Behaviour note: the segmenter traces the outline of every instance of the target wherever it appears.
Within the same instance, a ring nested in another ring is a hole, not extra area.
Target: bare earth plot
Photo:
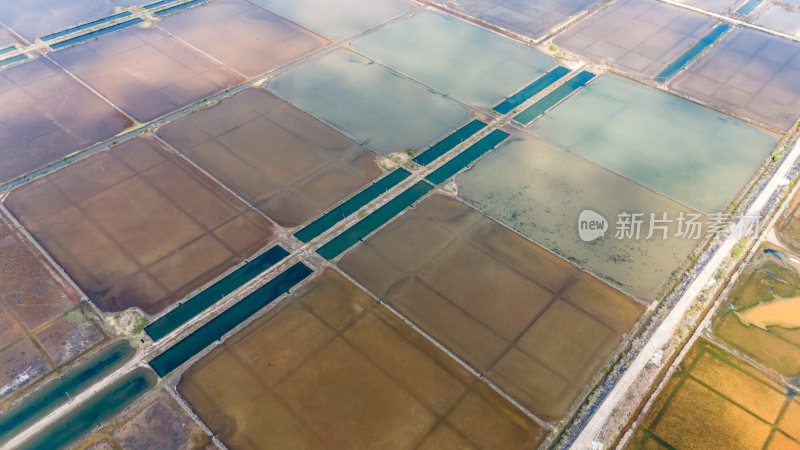
[[[243,91],[215,106],[190,114],[160,128],[158,132],[167,142],[284,227],[294,227],[307,222],[369,182],[381,173],[375,161],[377,155],[332,128],[263,89],[252,88]]]
[[[108,151],[97,154],[13,191],[5,201],[8,207],[96,304],[105,311],[118,311],[134,305],[148,314],[155,314],[254,253],[274,239],[275,230],[264,217],[252,210],[184,160],[166,149],[150,137],[138,137]]]
[[[340,275],[329,270],[282,302],[278,307],[255,321],[207,355],[182,376],[178,389],[208,426],[231,448],[253,447],[267,443],[274,448],[520,448],[534,448],[544,437],[544,430],[403,322],[376,303],[370,296]]]

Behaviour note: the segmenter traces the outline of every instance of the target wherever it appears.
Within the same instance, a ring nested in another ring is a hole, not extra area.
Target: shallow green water
[[[491,32],[450,16],[431,11],[426,11],[390,25],[358,40],[351,45],[354,49],[381,63],[410,76],[444,93],[476,106],[487,107],[510,95],[557,65],[556,61],[528,46],[497,35]]]
[[[135,350],[125,341],[119,341],[98,352],[60,376],[50,381],[12,407],[0,414],[0,443],[12,437],[68,401],[70,396],[74,396],[120,367],[135,354]]]
[[[641,298],[654,299],[660,289],[696,245],[696,241],[671,237],[666,241],[657,237],[650,240],[615,240],[614,232],[617,215],[621,212],[669,212],[668,217],[676,218],[681,205],[571,154],[530,136],[520,136],[511,139],[477,163],[471,170],[457,177],[460,196],[473,205],[539,243]],[[603,215],[610,224],[606,235],[592,242],[583,242],[578,236],[578,217],[583,209],[590,209]],[[642,229],[641,238],[648,236],[649,213]]]
[[[157,378],[151,370],[146,368],[138,368],[127,374],[106,388],[99,392],[69,413],[53,423],[30,440],[22,445],[19,449],[45,449],[50,450],[66,448],[78,438],[91,429],[109,419],[125,409],[130,403],[155,385]]]
[[[273,79],[267,86],[274,93],[300,108],[333,126],[360,143],[383,154],[422,149],[463,124],[470,119],[470,112],[466,107],[447,97],[434,92],[350,51],[338,50],[327,55],[299,66]]]
[[[709,213],[723,210],[745,186],[778,143],[777,135],[667,93],[612,75],[604,75],[591,83],[531,125],[531,130],[558,146],[684,203]]]

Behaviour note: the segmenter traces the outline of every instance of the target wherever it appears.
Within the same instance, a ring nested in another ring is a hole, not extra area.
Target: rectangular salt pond
[[[69,400],[68,395],[75,396],[112,373],[134,356],[135,350],[125,340],[121,340],[92,355],[88,358],[42,386],[12,407],[0,412],[0,443],[6,441],[49,414]]]
[[[136,26],[49,54],[56,61],[140,122],[145,122],[207,97],[243,81],[240,76],[156,27],[146,28]]]
[[[276,246],[257,256],[214,284],[172,310],[143,329],[154,341],[158,340],[170,333],[220,300],[241,287],[289,255],[287,251],[280,246]]]
[[[411,175],[408,171],[400,168],[391,172],[379,180],[370,185],[332,210],[326,213],[321,217],[294,234],[298,239],[306,243],[312,240],[329,229],[337,223],[383,194]]]
[[[432,185],[424,181],[420,181],[405,191],[401,193],[354,225],[349,228],[321,247],[316,251],[324,258],[332,260],[400,213],[433,189]]]
[[[109,312],[136,306],[151,315],[158,313],[257,252],[275,238],[276,231],[269,221],[186,161],[149,136],[140,136],[33,181],[12,191],[4,203],[10,210],[101,310]]]
[[[694,212],[635,183],[531,136],[518,134],[481,160],[470,170],[457,177],[459,196],[480,210],[558,254],[640,298],[654,300],[665,283],[674,277],[679,266],[687,260],[699,239],[684,239],[672,236],[678,230],[673,222],[669,239],[662,239],[663,233],[656,233],[654,238],[647,239],[650,213],[656,213],[659,219],[664,211],[674,221],[682,211],[687,214]],[[605,236],[589,243],[582,241],[578,234],[578,219],[581,211],[588,208],[601,214],[610,224]],[[626,239],[620,240],[614,236],[614,224],[620,212],[645,212],[641,240]]]
[[[584,86],[595,77],[595,74],[587,71],[582,71],[537,101],[532,105],[514,117],[514,121],[523,124],[529,124],[535,120],[554,106]]]
[[[670,84],[671,89],[719,108],[766,125],[780,131],[788,130],[800,117],[800,43],[792,41],[748,28],[738,28],[730,32],[701,58],[676,77]]]
[[[509,39],[454,17],[433,11],[425,11],[391,24],[355,41],[351,45],[353,49],[380,63],[409,76],[447,95],[479,107],[487,108],[529,83],[557,65],[556,61],[529,46]]]
[[[465,168],[474,161],[486,153],[494,148],[509,136],[509,134],[499,130],[493,130],[492,132],[475,143],[457,155],[430,174],[426,178],[430,183],[437,184],[441,184]]]
[[[553,144],[678,201],[707,213],[722,211],[734,200],[760,168],[779,141],[779,136],[744,122],[664,92],[612,75],[605,75],[598,78],[534,123],[530,129]]]
[[[644,309],[639,303],[490,219],[454,198],[433,194],[377,232],[342,258],[338,264],[346,273],[394,308],[543,420],[555,421],[562,416],[634,324]]]
[[[174,370],[230,331],[264,307],[282,295],[288,292],[297,284],[314,272],[302,263],[296,263],[234,305],[203,325],[191,334],[160,354],[149,362],[150,366],[162,377]]]
[[[291,105],[264,89],[250,88],[222,100],[218,104],[186,115],[160,128],[157,133],[184,155],[282,226],[292,228],[307,222],[380,175],[381,171],[375,160],[377,155],[336,130]]]
[[[513,111],[517,107],[529,99],[533,97],[570,73],[570,70],[562,66],[558,66],[542,76],[521,90],[505,99],[505,100],[492,109],[501,114],[506,114]]]
[[[0,71],[0,130],[0,183],[19,177],[90,145],[112,137],[132,125],[131,121],[88,89],[76,82],[61,69],[44,58],[40,58]]]
[[[157,379],[153,372],[147,368],[139,367],[118,379],[60,418],[50,424],[19,447],[21,450],[50,449],[58,449],[69,448],[73,442],[96,426],[110,419],[128,407],[131,403],[150,389],[156,384]]]
[[[269,81],[268,89],[300,108],[319,118],[366,146],[385,155],[402,151],[423,149],[446,134],[470,120],[470,112],[468,108],[445,96],[434,92],[350,51],[339,50],[296,67]]]
[[[27,0],[23,2],[15,0],[0,0],[0,21],[29,41],[33,42],[36,38],[73,26],[111,15],[117,4],[110,0],[74,1],[50,0]]]
[[[622,0],[589,17],[557,36],[554,41],[558,46],[611,65],[616,69],[638,78],[649,78],[661,71],[665,66],[677,58],[689,47],[709,32],[716,22],[704,15],[666,4],[656,0]]]
[[[443,139],[428,148],[422,153],[413,158],[413,162],[425,166],[431,163],[474,135],[481,130],[486,127],[486,124],[478,120],[473,121],[455,131]]]
[[[717,13],[724,13],[729,11],[738,3],[742,0],[676,0],[682,3],[691,6]]]
[[[243,0],[218,0],[209,4],[166,17],[158,23],[158,27],[172,34],[248,77],[253,77],[284,65],[326,45],[328,41],[306,31],[300,27]]]
[[[800,6],[785,6],[778,4],[771,4],[767,10],[759,14],[753,22],[759,25],[791,35],[800,36]]]
[[[305,448],[356,449],[375,448],[462,449],[470,448],[533,449],[547,435],[545,430],[405,323],[376,302],[364,291],[335,271],[328,269],[198,361],[181,376],[177,389],[207,426],[230,448],[246,448],[255,442],[282,449]]]
[[[686,448],[730,449],[735,448],[751,449],[760,448],[778,450],[800,448],[800,404],[785,386],[712,343],[701,339],[692,347],[647,414],[631,443],[630,448],[637,449]]]
[[[447,0],[434,0],[435,2],[469,15],[486,22],[491,25],[497,26],[533,39],[544,37],[550,30],[567,21],[572,17],[591,8],[601,0],[539,0],[535,1],[521,0],[472,0],[456,5]]]
[[[253,0],[253,2],[321,35],[337,40],[352,36],[363,32],[390,19],[412,10],[415,6],[404,0],[341,0],[334,2],[327,0]]]

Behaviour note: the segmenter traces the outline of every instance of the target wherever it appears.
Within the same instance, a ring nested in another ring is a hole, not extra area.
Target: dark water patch
[[[279,246],[275,246],[267,251],[246,263],[235,271],[184,303],[183,303],[148,326],[143,330],[154,340],[159,340],[251,280],[289,255],[288,251]]]
[[[583,71],[538,101],[533,105],[514,117],[514,120],[522,124],[528,125],[551,108],[563,100],[577,90],[586,85],[595,75],[587,71]]]
[[[69,401],[70,396],[74,396],[120,367],[134,355],[135,351],[126,341],[120,341],[99,352],[55,379],[42,386],[37,390],[12,407],[0,414],[0,442],[7,440],[35,422]]]
[[[506,114],[510,112],[515,108],[545,89],[569,73],[569,69],[561,66],[558,66],[545,74],[535,81],[518,92],[508,98],[493,108],[497,112],[501,114]]]
[[[49,34],[40,38],[43,41],[49,41],[75,32],[119,19],[130,16],[130,12],[126,11],[121,13],[116,14],[72,27],[63,30],[55,33]]]
[[[135,18],[130,20],[97,30],[55,43],[49,45],[53,50],[57,50],[66,47],[92,39],[107,34],[124,29],[143,22],[143,20],[139,18]]]
[[[466,167],[481,156],[498,145],[510,135],[500,130],[495,130],[450,160],[425,178],[433,184],[438,184],[442,183]]]
[[[430,147],[421,154],[416,156],[413,160],[416,163],[425,166],[434,161],[467,139],[475,134],[487,125],[479,120],[473,120],[473,121],[455,131],[440,141]]]
[[[171,347],[149,362],[150,366],[162,377],[175,369],[190,359],[196,354],[207,347],[274,300],[286,293],[295,285],[310,275],[313,271],[302,263],[297,263],[236,304],[207,323],[187,337]]]
[[[343,203],[299,231],[294,236],[305,243],[309,242],[332,227],[337,223],[367,204],[393,187],[408,177],[410,173],[403,169],[397,169],[372,184]]]
[[[66,448],[72,443],[89,430],[114,416],[123,410],[137,398],[154,386],[157,380],[152,371],[146,368],[138,368],[131,372],[96,394],[72,411],[50,425],[32,439],[23,444],[19,449],[57,449]]]

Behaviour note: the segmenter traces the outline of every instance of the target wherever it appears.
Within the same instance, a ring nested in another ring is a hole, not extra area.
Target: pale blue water
[[[672,198],[705,212],[715,212],[725,209],[755,174],[779,141],[779,136],[747,123],[664,92],[612,75],[605,75],[592,82],[534,123],[531,130],[556,145]]]
[[[450,98],[434,92],[350,51],[339,50],[301,65],[278,76],[267,84],[268,89],[291,103],[331,125],[365,146],[383,154],[424,148],[470,119],[470,111],[464,106]]]
[[[334,2],[327,0],[253,0],[253,2],[262,6],[269,10],[319,34],[334,39],[342,39],[362,32],[414,8],[412,4],[403,0],[341,0]]]
[[[456,18],[432,11],[426,11],[387,26],[354,42],[351,47],[375,60],[424,83],[443,93],[480,107],[489,107],[529,83],[557,65],[556,61],[529,46],[506,38]]]

